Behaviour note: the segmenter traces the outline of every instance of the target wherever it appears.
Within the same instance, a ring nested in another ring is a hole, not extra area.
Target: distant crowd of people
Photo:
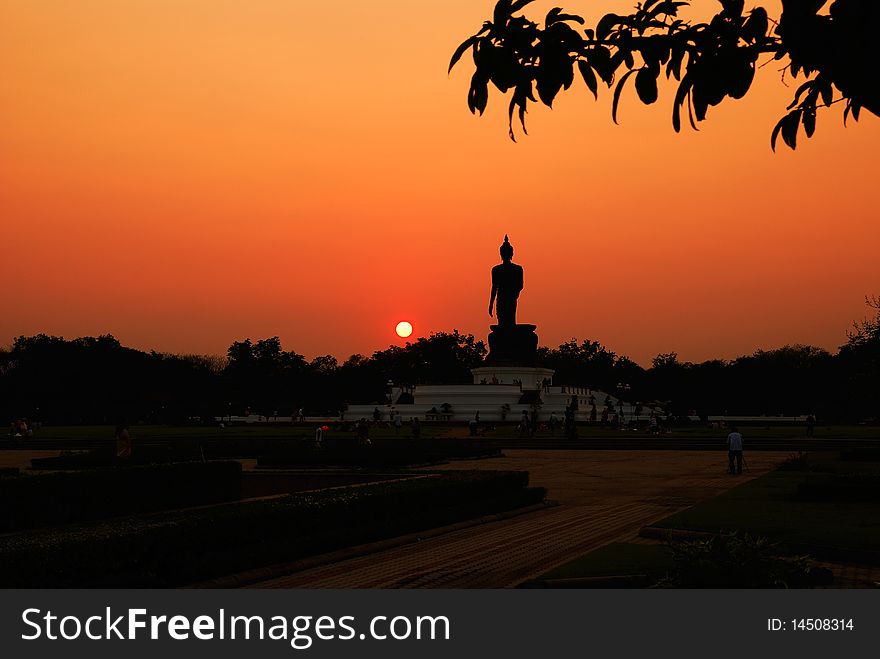
[[[26,419],[22,418],[23,419],[18,419],[10,423],[9,436],[13,441],[19,441],[24,439],[33,437],[35,429],[39,424],[30,422]]]

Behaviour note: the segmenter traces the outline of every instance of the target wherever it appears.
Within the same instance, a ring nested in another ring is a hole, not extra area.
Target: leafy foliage
[[[453,53],[449,70],[471,49],[475,68],[468,92],[468,108],[481,116],[487,107],[490,83],[503,93],[512,92],[508,110],[510,138],[514,140],[514,113],[526,134],[525,117],[529,102],[541,102],[550,108],[559,93],[572,87],[576,70],[596,99],[600,82],[613,89],[612,118],[616,124],[621,92],[631,78],[639,98],[647,106],[658,101],[658,80],[662,76],[677,83],[672,116],[674,131],[680,131],[683,107],[692,127],[706,118],[709,107],[717,106],[726,98],[741,99],[752,86],[760,55],[768,55],[768,61],[788,59],[786,68],[793,78],[806,78],[770,137],[773,149],[779,136],[794,150],[801,124],[808,138],[815,133],[817,109],[845,101],[844,122],[851,115],[857,121],[862,107],[880,116],[880,87],[877,83],[872,35],[880,24],[880,3],[863,0],[834,0],[827,15],[819,13],[827,0],[783,0],[783,11],[778,22],[771,20],[766,9],[760,6],[746,12],[743,0],[720,0],[721,10],[707,23],[690,23],[679,15],[689,2],[644,0],[629,14],[605,14],[594,27],[586,27],[584,18],[555,8],[549,11],[542,25],[517,14],[534,0],[498,0],[491,21],[486,21],[479,32],[465,40]]]
[[[730,533],[713,536],[706,540],[673,543],[673,569],[656,585],[660,587],[687,588],[793,588],[811,586],[821,575],[814,570],[806,557],[783,558],[778,556],[779,548],[765,538],[753,537],[747,534]]]

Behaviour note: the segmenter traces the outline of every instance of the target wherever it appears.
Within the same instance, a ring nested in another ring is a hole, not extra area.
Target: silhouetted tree
[[[559,383],[600,388],[610,391],[616,391],[618,384],[625,384],[630,387],[638,387],[644,372],[642,368],[625,357],[620,357],[596,341],[585,340],[580,343],[575,339],[571,339],[554,349],[543,347],[538,350],[538,360],[541,365],[555,370],[554,380]]]
[[[875,35],[880,25],[880,3],[872,0],[835,0],[827,13],[819,13],[828,0],[782,0],[783,12],[776,22],[762,6],[745,13],[744,0],[720,0],[721,10],[709,22],[691,23],[678,15],[690,3],[661,0],[644,0],[629,14],[607,14],[592,28],[581,29],[571,26],[586,24],[583,18],[554,7],[546,16],[542,25],[516,14],[534,0],[498,0],[492,17],[478,33],[464,41],[452,55],[450,71],[468,49],[472,50],[475,67],[468,94],[469,110],[482,114],[487,106],[490,82],[503,93],[511,92],[509,107],[509,135],[514,140],[513,117],[516,112],[524,132],[528,102],[539,100],[550,108],[557,94],[573,84],[576,67],[589,90],[598,98],[599,81],[613,89],[612,118],[616,124],[619,99],[626,83],[632,78],[641,102],[652,105],[658,98],[658,80],[661,75],[678,82],[673,104],[673,128],[679,132],[684,104],[692,127],[706,118],[708,107],[718,105],[726,98],[742,98],[750,88],[760,56],[787,61],[783,70],[796,79],[801,75],[806,79],[797,89],[787,114],[777,123],[770,140],[773,148],[779,135],[794,150],[800,125],[808,137],[815,131],[817,110],[844,101],[844,123],[850,114],[857,121],[862,107],[880,116],[880,88],[878,84]]]
[[[252,342],[248,339],[234,342],[228,350],[228,362],[225,374],[226,385],[225,390],[226,396],[237,412],[247,410],[271,417],[276,412],[287,415],[293,414],[294,409],[304,405],[309,397],[308,380],[308,365],[304,357],[296,352],[283,350],[278,336]]]
[[[145,352],[125,347],[110,335],[69,340],[50,336],[17,337],[9,349],[0,349],[0,414],[8,421],[23,417],[53,423],[115,423],[123,418],[132,423],[183,423],[194,417],[210,418],[251,409],[254,413],[290,415],[300,406],[312,413],[337,413],[346,402],[385,402],[388,379],[396,384],[471,383],[471,369],[482,364],[487,348],[473,337],[456,331],[436,333],[406,344],[375,352],[371,357],[352,355],[341,365],[329,354],[308,361],[296,352],[284,350],[278,337],[233,342],[225,358]],[[799,415],[813,413],[824,421],[856,421],[880,418],[880,298],[866,299],[872,316],[856,323],[835,356],[818,347],[795,345],[760,351],[728,361],[682,362],[674,352],[657,355],[648,370],[594,341],[572,339],[555,348],[538,348],[539,363],[556,370],[556,383],[594,387],[635,402],[661,401],[677,416],[696,411],[701,415]]]
[[[432,333],[429,337],[420,337],[414,342],[407,342],[405,346],[392,346],[385,350],[374,353],[371,359],[372,366],[380,376],[399,384],[409,385],[435,383],[448,383],[452,384],[467,383],[472,381],[470,370],[481,364],[487,352],[484,342],[476,340],[474,336],[453,331]]]
[[[837,359],[840,363],[840,370],[845,376],[841,386],[846,395],[840,402],[840,416],[852,417],[857,416],[866,417],[876,421],[880,420],[880,296],[866,297],[866,304],[873,316],[854,323],[846,344],[841,346]]]
[[[0,410],[9,418],[24,417],[47,422],[114,423],[121,419],[157,422],[180,422],[213,408],[218,382],[217,360],[213,358],[147,353],[122,346],[114,336],[86,337],[70,340],[41,334],[31,337],[17,337],[10,349],[2,354],[3,365],[0,369]]]

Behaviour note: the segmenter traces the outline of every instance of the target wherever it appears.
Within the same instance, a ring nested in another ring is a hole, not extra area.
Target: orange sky
[[[232,340],[280,335],[285,347],[307,355],[370,353],[393,342],[396,321],[410,319],[417,335],[454,328],[486,336],[489,272],[506,231],[527,276],[518,319],[537,324],[542,344],[554,345],[571,337],[592,338],[645,364],[658,352],[677,351],[684,359],[726,358],[791,342],[834,348],[843,342],[851,321],[864,317],[863,295],[880,292],[878,154],[880,120],[864,111],[861,122],[843,130],[838,109],[821,115],[816,136],[796,151],[770,152],[768,136],[794,88],[781,86],[775,63],[764,68],[748,98],[712,109],[700,132],[672,132],[669,88],[653,109],[639,104],[632,89],[624,94],[619,126],[612,125],[608,91],[595,104],[581,81],[550,110],[535,106],[529,116],[530,135],[513,145],[506,135],[506,102],[493,90],[486,118],[476,119],[466,109],[468,65],[445,75],[450,52],[491,14],[492,0],[307,2],[296,0],[4,0],[0,5],[0,217],[3,245],[0,345],[17,335],[43,332],[70,337],[110,332],[131,346],[178,352],[223,353]],[[535,18],[557,3],[594,21],[607,10],[625,11],[633,1],[536,2]]]

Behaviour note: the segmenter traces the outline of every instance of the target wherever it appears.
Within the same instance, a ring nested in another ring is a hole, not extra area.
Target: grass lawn
[[[666,545],[633,544],[625,543],[612,543],[591,552],[559,567],[541,576],[541,580],[634,575],[662,576],[672,565],[672,550]]]
[[[880,506],[870,501],[814,501],[802,499],[797,485],[804,480],[819,478],[824,474],[859,473],[878,471],[878,463],[843,462],[825,457],[811,462],[811,471],[774,471],[665,519],[655,525],[661,527],[713,532],[722,531],[741,531],[765,537],[782,544],[816,545],[858,551],[880,552]]]
[[[851,552],[880,552],[880,508],[875,500],[827,501],[808,500],[801,495],[798,484],[838,478],[856,474],[857,478],[875,482],[880,470],[880,463],[843,461],[834,453],[810,454],[800,471],[776,470],[656,523],[655,527],[707,532],[744,532],[754,537],[765,537],[783,547],[794,546],[798,553],[810,553],[809,547],[820,548],[832,561],[839,549],[842,560]],[[673,565],[671,548],[665,544],[611,543],[541,575],[540,580],[568,579],[633,575],[647,575],[649,579],[662,577]]]
[[[300,424],[258,425],[234,425],[221,429],[217,426],[184,426],[132,425],[130,430],[134,439],[226,439],[273,438],[284,439],[313,438],[317,423]],[[116,427],[109,425],[98,426],[44,426],[36,431],[35,440],[113,440]],[[880,426],[824,426],[815,428],[815,439],[880,439]],[[747,442],[754,440],[805,437],[804,426],[751,426],[740,428]],[[728,430],[714,429],[699,425],[674,428],[656,439],[717,439],[719,446],[723,446]],[[648,439],[652,436],[645,430],[620,430],[609,428],[601,429],[598,425],[578,424],[578,434],[580,438]],[[468,436],[464,422],[446,424],[422,424],[421,435],[423,439]],[[392,427],[370,427],[371,439],[411,439],[410,427],[405,424],[398,434]],[[507,439],[520,437],[514,425],[498,425],[494,430],[491,423],[485,423],[485,439]],[[354,432],[335,432],[325,431],[325,439],[355,437]],[[538,431],[536,439],[552,438],[550,431]],[[554,435],[559,439],[564,438],[560,427]]]
[[[297,439],[302,438],[313,439],[318,423],[308,423],[293,425],[235,425],[221,429],[217,426],[185,426],[131,425],[130,429],[133,439],[255,439]],[[34,439],[41,440],[92,440],[99,439],[113,440],[115,435],[115,426],[45,426],[37,430]],[[398,435],[393,428],[370,428],[370,439],[411,438],[409,426],[403,426]],[[426,439],[435,438],[449,432],[446,426],[422,425],[421,438]],[[335,432],[331,430],[324,433],[324,439],[343,438],[355,438],[354,432]]]
[[[763,439],[793,439],[806,437],[806,428],[802,425],[752,425],[739,427],[746,442]],[[869,426],[853,425],[851,426],[816,426],[814,434],[815,439],[880,439],[880,426]],[[675,427],[659,436],[658,441],[665,438],[678,439],[707,439],[717,438],[719,446],[723,446],[730,429],[715,429],[699,424],[689,426]],[[608,438],[651,438],[650,433],[645,429],[630,429],[602,428],[597,424],[578,424],[578,437],[583,438],[597,437]],[[496,430],[487,430],[485,434],[486,439],[520,437],[514,425],[499,426]],[[537,432],[536,437],[551,437],[550,431]],[[561,426],[556,433],[557,438],[564,438]]]

